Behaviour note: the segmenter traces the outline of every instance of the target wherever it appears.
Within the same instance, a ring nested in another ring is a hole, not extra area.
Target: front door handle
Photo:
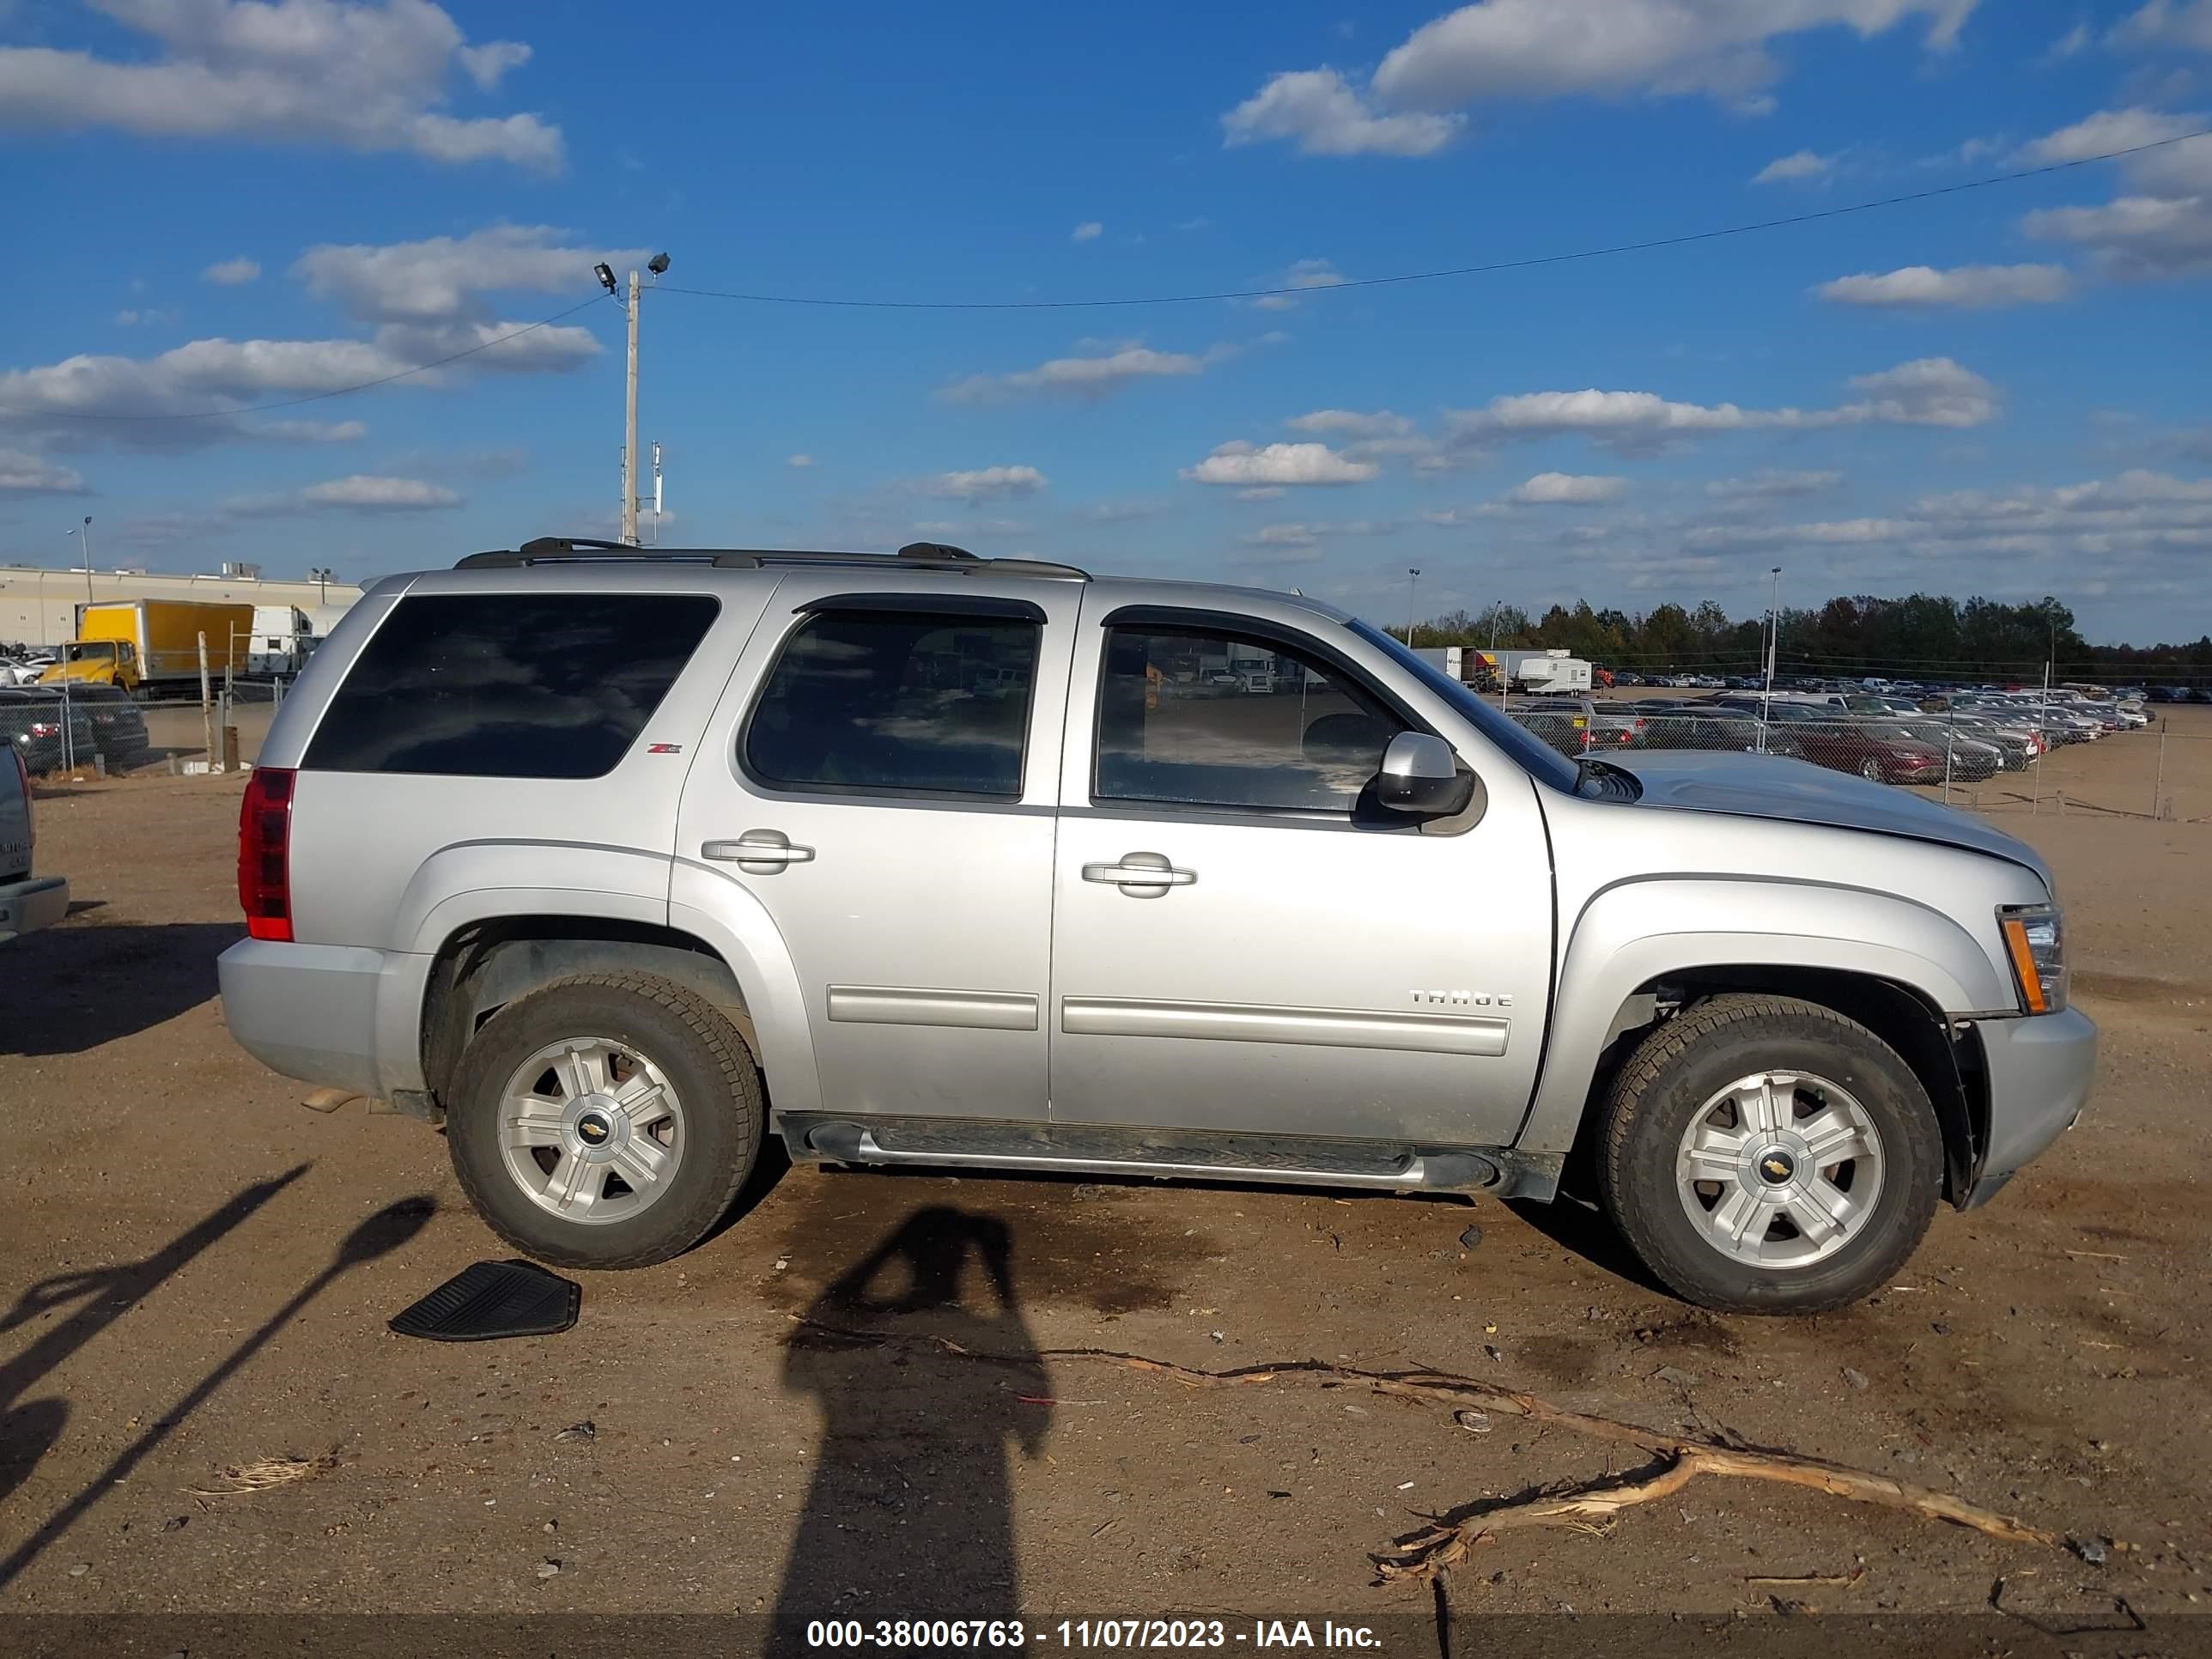
[[[1176,868],[1164,855],[1149,852],[1127,853],[1116,863],[1085,864],[1080,870],[1084,881],[1118,885],[1125,894],[1139,897],[1160,897],[1170,887],[1191,885],[1197,879],[1194,871]]]
[[[741,871],[753,874],[775,874],[790,865],[813,860],[815,848],[792,843],[784,833],[773,830],[749,830],[734,841],[710,841],[702,844],[702,855],[708,860],[736,863]]]

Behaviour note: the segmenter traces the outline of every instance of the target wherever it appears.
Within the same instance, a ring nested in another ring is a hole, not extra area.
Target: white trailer
[[[1572,657],[1563,648],[1540,651],[1502,651],[1497,653],[1498,669],[1507,684],[1521,690],[1553,693],[1589,692],[1593,685],[1593,671],[1590,662]]]
[[[253,676],[289,676],[297,674],[309,650],[313,630],[306,613],[296,605],[256,605],[253,609],[252,632],[246,656],[245,672]]]

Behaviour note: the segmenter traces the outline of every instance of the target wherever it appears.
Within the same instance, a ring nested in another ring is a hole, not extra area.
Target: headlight
[[[2064,962],[2061,913],[2055,904],[2003,908],[1999,913],[2000,924],[2024,1006],[2030,1014],[2053,1013],[2065,1010],[2068,999],[2068,975]]]

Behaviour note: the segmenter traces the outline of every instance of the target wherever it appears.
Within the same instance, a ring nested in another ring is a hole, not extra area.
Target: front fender
[[[1630,997],[1652,981],[1702,968],[1749,966],[1821,969],[1885,981],[1906,988],[1939,1011],[1955,1012],[2008,1009],[2014,998],[1984,951],[1951,917],[1913,900],[1862,889],[1794,882],[1660,879],[1628,882],[1597,894],[1575,921],[1565,951],[1542,1076],[1516,1146],[1523,1152],[1565,1153],[1573,1145],[1615,1017]]]

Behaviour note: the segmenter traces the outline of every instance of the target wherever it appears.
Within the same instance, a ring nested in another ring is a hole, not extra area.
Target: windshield
[[[1574,763],[1548,746],[1460,682],[1413,653],[1402,642],[1356,618],[1349,626],[1363,640],[1385,652],[1397,663],[1447,700],[1485,736],[1537,780],[1565,791],[1573,793],[1581,774]]]
[[[64,661],[73,662],[113,660],[117,653],[116,643],[110,641],[70,642],[63,647]]]

